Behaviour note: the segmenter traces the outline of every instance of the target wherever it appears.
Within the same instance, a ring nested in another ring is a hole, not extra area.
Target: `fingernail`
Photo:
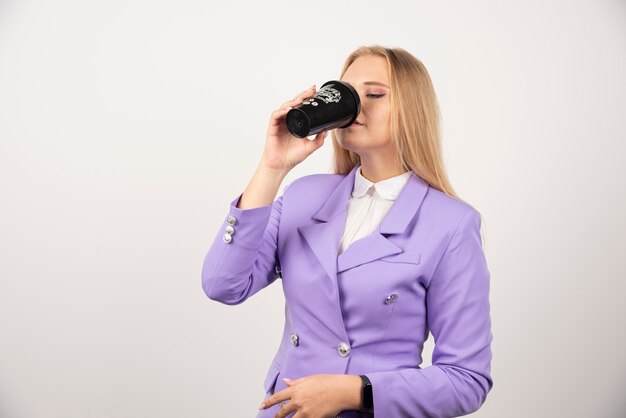
[[[260,409],[266,408],[264,407],[266,406],[265,402],[262,402],[259,408]]]
[[[286,382],[291,381],[291,379],[287,378],[283,378],[282,380]]]

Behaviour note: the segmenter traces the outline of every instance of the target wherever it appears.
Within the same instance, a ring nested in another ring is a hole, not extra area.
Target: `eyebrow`
[[[369,85],[377,85],[385,87],[389,89],[390,87],[383,83],[375,81],[367,81],[362,84]]]

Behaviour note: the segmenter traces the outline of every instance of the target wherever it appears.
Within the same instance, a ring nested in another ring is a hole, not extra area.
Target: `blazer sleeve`
[[[271,204],[265,206],[248,209],[237,208],[243,192],[232,201],[228,212],[204,259],[202,270],[202,286],[205,293],[209,298],[227,305],[236,305],[242,303],[260,290],[274,282],[278,276],[276,269],[279,264],[277,253],[277,239],[282,207],[283,194]],[[223,238],[228,224],[227,219],[232,216],[235,220],[230,242],[225,242]]]
[[[476,411],[484,402],[493,385],[490,367],[492,357],[491,348],[492,339],[489,296],[490,274],[482,248],[480,233],[480,214],[471,208],[462,218],[441,259],[431,276],[426,295],[428,324],[435,342],[432,358],[432,365],[422,369],[415,368],[367,373],[372,383],[374,402],[374,415],[378,417],[457,417]]]

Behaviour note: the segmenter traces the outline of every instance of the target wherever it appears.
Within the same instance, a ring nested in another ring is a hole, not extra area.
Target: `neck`
[[[406,172],[399,163],[392,163],[389,161],[378,161],[370,159],[361,159],[361,175],[370,181],[374,183],[397,176]]]

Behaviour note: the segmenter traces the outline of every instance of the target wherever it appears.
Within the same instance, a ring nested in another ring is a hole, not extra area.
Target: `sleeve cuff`
[[[273,203],[260,207],[248,209],[236,208],[239,202],[243,193],[240,193],[236,198],[231,201],[229,210],[223,225],[224,234],[222,239],[228,244],[236,243],[238,245],[250,248],[255,248],[260,244],[271,215]]]

